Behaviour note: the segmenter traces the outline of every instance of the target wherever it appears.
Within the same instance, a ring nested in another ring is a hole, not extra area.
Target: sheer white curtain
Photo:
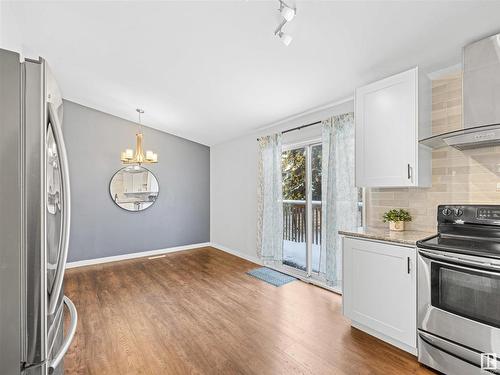
[[[322,122],[322,207],[321,270],[329,286],[341,288],[342,265],[341,242],[338,230],[343,229],[347,230],[357,228],[359,219],[358,200],[358,190],[355,185],[354,117],[353,113],[346,113],[328,119]]]
[[[274,265],[281,265],[282,257],[283,233],[282,181],[281,166],[282,138],[281,133],[260,138],[258,142],[258,187],[257,238],[257,250],[258,254],[263,260],[265,264]]]

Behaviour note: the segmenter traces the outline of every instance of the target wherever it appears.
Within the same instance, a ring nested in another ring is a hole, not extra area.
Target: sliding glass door
[[[321,262],[321,236],[322,194],[322,176],[321,172],[322,164],[322,144],[316,144],[310,146],[311,159],[310,164],[311,192],[311,216],[310,220],[312,224],[311,233],[311,268],[310,272],[317,274],[320,272]]]
[[[340,237],[337,231],[354,229],[362,224],[363,190],[355,187],[354,170],[354,121],[352,113],[345,113],[323,121],[322,139],[283,146],[281,156],[283,205],[283,224],[282,271],[335,290],[340,292],[342,275],[342,254]]]
[[[283,210],[283,264],[301,271],[307,272],[307,216],[306,212],[307,208],[306,202],[307,194],[307,150],[305,146],[282,151]]]
[[[321,183],[322,148],[321,143],[312,143],[286,147],[282,153],[283,194],[283,267],[290,267],[296,272],[308,277],[319,273],[321,268]]]

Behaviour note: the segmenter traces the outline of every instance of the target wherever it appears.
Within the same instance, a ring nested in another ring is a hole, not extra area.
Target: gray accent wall
[[[158,153],[159,163],[145,166],[153,172],[158,179],[160,191],[157,201],[149,208],[140,212],[129,212],[118,207],[110,197],[109,184],[114,173],[121,168],[120,152],[126,148],[135,148],[135,135],[138,124],[68,101],[64,101],[64,123],[63,128],[69,161],[70,172],[72,213],[70,245],[68,261],[77,261],[207,242],[210,241],[210,147],[143,126],[144,150],[152,150]]]

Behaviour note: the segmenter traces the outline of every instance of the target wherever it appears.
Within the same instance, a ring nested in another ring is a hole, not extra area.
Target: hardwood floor
[[[66,293],[76,305],[79,315],[77,333],[65,360],[66,374],[122,375],[127,374],[336,374],[433,374],[433,372],[419,365],[414,357],[379,340],[351,327],[341,314],[341,296],[299,281],[278,288],[244,274],[257,265],[212,248],[203,248],[194,250],[168,254],[163,258],[149,260],[145,258],[67,270]]]

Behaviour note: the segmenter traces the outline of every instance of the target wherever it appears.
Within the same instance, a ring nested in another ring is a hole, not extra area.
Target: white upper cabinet
[[[409,70],[356,89],[355,98],[356,154],[356,186],[361,187],[389,187],[430,186],[431,168],[431,151],[427,147],[418,145],[419,133],[419,77],[418,68]]]

